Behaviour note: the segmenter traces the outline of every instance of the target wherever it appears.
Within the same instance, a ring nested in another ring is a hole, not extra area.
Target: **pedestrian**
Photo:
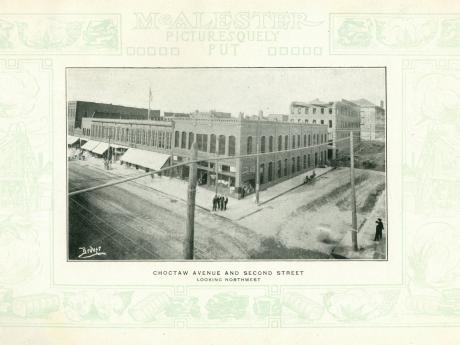
[[[242,198],[246,197],[245,196],[245,193],[246,191],[244,187],[242,189]]]
[[[222,210],[223,210],[224,198],[222,195],[219,197],[219,209]]]
[[[227,210],[228,197],[226,195],[224,202],[224,210]]]
[[[213,206],[212,210],[215,211],[217,210],[217,194],[213,197],[212,204],[213,202]]]
[[[379,219],[376,222],[376,231],[374,241],[380,241],[378,240],[382,239],[383,227],[384,229],[383,223],[381,218],[377,218]]]

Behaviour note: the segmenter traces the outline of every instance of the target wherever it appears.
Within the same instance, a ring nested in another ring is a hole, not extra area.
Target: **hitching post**
[[[194,162],[190,164],[189,171],[189,179],[187,201],[187,210],[186,231],[186,235],[184,245],[184,255],[186,260],[193,260],[194,256],[194,223],[195,201],[197,182],[197,165],[196,161],[198,156],[198,146],[195,140],[191,148],[191,161]]]
[[[353,137],[353,133],[351,130],[350,135],[350,166],[351,182],[351,186],[352,220],[352,240],[353,250],[358,252],[357,231],[357,223],[356,204],[355,187],[354,164],[354,158]]]

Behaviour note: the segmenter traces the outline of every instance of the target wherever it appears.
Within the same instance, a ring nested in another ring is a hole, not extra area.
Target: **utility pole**
[[[111,152],[111,148],[110,144],[111,140],[111,130],[112,129],[108,128],[108,144],[107,163],[107,167],[108,171],[110,168],[111,158],[112,160]]]
[[[214,164],[215,174],[215,193],[217,196],[218,192],[218,159],[217,161],[219,145],[219,139],[217,135],[216,134],[215,151],[215,155],[216,159]]]
[[[352,224],[352,243],[354,251],[358,251],[357,228],[357,222],[356,205],[355,186],[354,165],[354,161],[353,134],[353,130],[350,133],[350,164],[351,186],[351,190]]]
[[[174,153],[175,139],[175,124],[174,120],[171,120],[172,132],[170,140],[170,149],[171,151],[170,156],[171,154],[170,161],[170,166],[174,165],[173,164]],[[171,177],[173,176],[173,172],[174,171],[170,170],[169,175]]]
[[[215,193],[217,196],[218,192],[218,161],[216,160],[214,164],[215,164]],[[217,144],[216,146],[216,151],[217,149]],[[216,157],[217,159],[217,154]]]
[[[191,148],[191,160],[192,162],[189,167],[189,179],[187,199],[187,208],[186,231],[186,235],[184,243],[184,255],[186,260],[194,260],[194,223],[195,201],[197,182],[197,165],[196,161],[198,156],[198,146],[195,140]]]
[[[257,131],[256,138],[256,154],[257,152],[256,159],[256,204],[259,204],[259,200],[260,180],[260,156],[259,158],[260,152],[260,141],[259,134],[260,118],[260,114],[258,117],[256,131]]]

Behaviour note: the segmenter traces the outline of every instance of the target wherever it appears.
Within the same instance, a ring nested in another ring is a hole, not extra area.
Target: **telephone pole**
[[[358,251],[357,229],[357,225],[356,202],[355,187],[354,164],[354,160],[353,133],[351,130],[350,135],[350,168],[351,186],[351,190],[352,224],[352,243],[354,251]]]
[[[257,127],[256,132],[257,130],[256,139],[256,154],[257,152],[256,159],[256,192],[255,190],[256,196],[256,204],[259,204],[259,200],[260,180],[260,156],[259,158],[260,152],[260,140],[259,135],[260,117],[260,113],[257,122]]]
[[[194,223],[195,201],[197,182],[197,165],[196,161],[198,157],[198,146],[195,140],[191,148],[191,160],[192,162],[189,167],[189,178],[187,200],[187,208],[186,231],[186,235],[184,243],[184,255],[186,260],[194,260]]]

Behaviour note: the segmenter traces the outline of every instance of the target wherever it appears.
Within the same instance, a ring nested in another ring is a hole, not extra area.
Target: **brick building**
[[[82,124],[82,118],[86,117],[95,118],[129,119],[142,120],[148,120],[148,109],[142,108],[129,107],[118,105],[100,103],[81,101],[68,101],[67,106],[68,135],[79,134],[79,130],[75,134],[75,129],[80,129]],[[160,117],[160,110],[151,110],[150,115],[151,119],[156,119]]]
[[[382,101],[380,102],[380,106],[378,106],[369,101],[365,99],[360,99],[352,102],[360,106],[361,129],[361,140],[374,141],[385,141],[385,115],[384,102]]]
[[[255,154],[257,149],[256,143],[259,142],[260,152],[265,154],[260,158],[260,185],[262,190],[270,186],[312,169],[327,160],[327,126],[319,124],[280,122],[239,118],[184,118],[178,117],[171,121],[152,121],[86,118],[83,122],[83,133],[92,140],[107,142],[109,137],[112,144],[170,155],[175,163],[189,160],[191,144],[196,140],[200,162],[198,166],[199,185],[214,189],[217,182],[219,190],[224,190],[234,197],[241,197],[244,188],[246,196],[255,189],[256,157],[237,157],[244,155]],[[188,167],[184,166],[174,173],[183,178],[188,178]],[[217,163],[217,177],[216,174],[216,163],[211,158],[226,158]]]
[[[352,130],[354,134],[354,141],[357,145],[360,139],[360,110],[359,106],[352,102],[343,99],[335,102],[323,102],[316,99],[308,103],[302,102],[291,102],[290,108],[289,121],[294,123],[317,124],[326,125],[328,129],[328,159],[334,159],[339,156],[345,154],[349,154],[349,142],[341,139],[347,138]]]

